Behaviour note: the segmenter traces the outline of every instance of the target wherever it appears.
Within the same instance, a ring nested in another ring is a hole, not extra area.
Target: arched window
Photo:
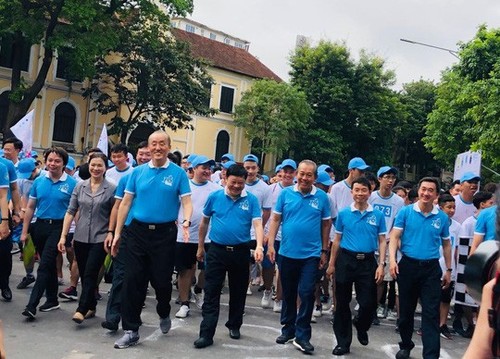
[[[9,102],[8,98],[10,91],[4,91],[0,96],[0,132],[4,127],[8,112],[8,108]]]
[[[52,140],[55,141],[67,143],[74,143],[74,137],[76,118],[76,112],[74,106],[67,102],[62,102],[56,107],[55,112],[55,117]]]
[[[127,145],[136,145],[143,141],[147,141],[149,137],[155,130],[155,129],[151,124],[143,123],[139,123],[135,129],[132,132],[129,137]]]
[[[228,153],[229,149],[230,137],[228,132],[224,130],[223,130],[219,132],[217,136],[216,145],[215,159],[218,163],[221,159],[222,155]]]

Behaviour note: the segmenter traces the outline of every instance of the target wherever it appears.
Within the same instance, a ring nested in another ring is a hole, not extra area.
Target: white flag
[[[101,149],[102,152],[107,156],[108,156],[108,137],[106,125],[104,123],[101,134],[98,141],[97,148]]]
[[[13,126],[10,129],[17,138],[23,142],[23,151],[26,157],[31,157],[31,154],[33,142],[33,124],[34,110],[32,110],[27,114]]]

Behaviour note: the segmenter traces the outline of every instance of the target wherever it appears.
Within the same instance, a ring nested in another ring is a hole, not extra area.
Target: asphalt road
[[[9,359],[46,359],[145,358],[299,358],[304,356],[292,344],[282,345],[275,344],[275,339],[280,333],[279,314],[260,308],[261,293],[254,287],[254,294],[247,297],[247,306],[240,340],[230,339],[224,324],[227,317],[228,294],[221,295],[222,306],[219,324],[213,346],[201,350],[193,348],[193,342],[197,337],[202,313],[193,303],[190,316],[185,319],[174,319],[171,331],[166,335],[162,335],[158,327],[159,322],[155,309],[155,298],[152,289],[146,300],[146,307],[142,313],[143,326],[140,331],[141,340],[137,346],[120,350],[112,348],[114,341],[122,335],[121,329],[116,333],[110,333],[100,326],[104,314],[109,284],[101,284],[100,291],[104,298],[98,305],[96,318],[90,319],[79,325],[70,320],[76,308],[76,302],[61,302],[61,310],[45,313],[37,312],[37,320],[29,323],[21,314],[28,300],[30,289],[20,290],[14,288],[23,276],[22,262],[17,261],[17,254],[11,279],[13,294],[13,302],[0,302],[0,317],[4,324],[6,351]],[[399,335],[394,331],[394,322],[382,320],[381,326],[372,326],[369,332],[370,344],[364,347],[354,338],[348,358],[394,358],[398,348]],[[324,314],[317,322],[312,324],[313,332],[311,342],[315,347],[314,356],[320,358],[333,357],[331,353],[335,343],[329,316]],[[442,339],[441,359],[461,358],[470,340],[456,336],[451,340]],[[416,347],[412,352],[412,358],[421,358],[421,339],[415,332],[414,339]],[[178,309],[177,305],[173,304],[172,317]],[[66,281],[69,274],[65,271]],[[178,295],[174,290],[173,297]]]

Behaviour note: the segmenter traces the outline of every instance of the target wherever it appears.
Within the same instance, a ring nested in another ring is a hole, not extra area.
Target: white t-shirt
[[[331,210],[331,214],[332,220],[336,218],[340,210],[344,208],[349,206],[353,201],[352,193],[351,192],[351,188],[345,180],[338,182],[332,186],[329,194],[328,195],[330,199]]]
[[[454,196],[455,202],[455,207],[456,207],[454,216],[452,218],[461,224],[468,218],[471,216],[473,216],[476,211],[476,208],[472,202],[469,203],[464,201],[460,195],[461,194]]]
[[[271,210],[272,206],[272,198],[270,188],[266,183],[259,179],[251,184],[245,183],[245,190],[253,194],[258,199],[261,210]],[[254,227],[252,225],[251,230],[251,239],[256,240]]]
[[[459,241],[459,237],[461,226],[456,220],[451,219],[449,230],[450,235],[451,253],[451,265],[452,271],[451,276],[451,280],[454,281],[456,280],[456,271],[457,267],[455,259],[456,251]],[[439,261],[443,274],[443,276],[447,269],[444,259],[442,245],[440,248],[440,257]]]
[[[397,195],[391,192],[390,197],[382,197],[379,191],[374,191],[371,195],[368,201],[374,208],[382,212],[384,215],[387,232],[386,237],[389,238],[390,232],[393,226],[394,222],[396,216],[400,210],[404,205],[404,200]]]
[[[121,171],[114,167],[111,168],[106,171],[106,175],[105,177],[108,181],[116,186],[117,186],[120,179],[131,172],[135,169],[131,166],[130,166],[125,169],[125,170]]]
[[[199,235],[199,227],[202,217],[203,217],[202,212],[208,197],[213,191],[224,190],[221,186],[209,181],[204,184],[197,184],[190,180],[189,182],[191,190],[191,199],[193,210],[191,218],[191,225],[189,229],[190,234],[189,243],[198,243]],[[181,201],[178,217],[178,225],[177,242],[184,243],[183,234],[182,222],[184,219],[183,207]],[[205,242],[208,243],[210,240],[207,235]]]
[[[280,194],[284,187],[279,183],[274,183],[269,186],[270,192],[271,190],[272,208],[274,209],[275,206],[278,198]],[[277,232],[275,239],[275,241],[280,241],[281,239],[281,225],[280,225]],[[271,221],[270,219],[266,224],[265,229],[264,228],[266,235],[267,233],[268,235]]]

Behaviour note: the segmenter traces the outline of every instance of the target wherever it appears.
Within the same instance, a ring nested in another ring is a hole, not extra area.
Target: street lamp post
[[[400,41],[409,43],[428,47],[441,50],[446,51],[458,59],[459,59],[458,52],[455,50],[445,48],[437,46],[424,43],[406,39],[401,38]]]

